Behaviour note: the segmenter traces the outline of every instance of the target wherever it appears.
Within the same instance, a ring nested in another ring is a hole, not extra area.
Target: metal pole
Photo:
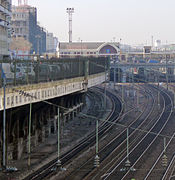
[[[118,64],[118,83],[120,83],[120,73],[119,66],[119,62]]]
[[[174,109],[175,107],[175,90],[174,92]]]
[[[98,140],[98,118],[96,121],[96,155],[94,161],[94,167],[99,167],[100,163],[100,159],[98,155],[98,145],[99,147]]]
[[[131,165],[130,161],[129,160],[129,128],[127,128],[127,159],[125,163],[125,167],[126,167],[128,171]]]
[[[28,166],[32,165],[31,164],[31,122],[32,108],[32,103],[30,103],[30,107],[29,118],[29,128],[28,141]]]
[[[96,156],[98,153],[98,145],[99,147],[98,142],[98,118],[96,121]]]
[[[166,79],[167,89],[168,91],[168,74],[167,61],[167,57],[165,53],[166,61]]]
[[[159,74],[158,76],[158,106],[160,106],[160,97],[159,84]]]
[[[124,102],[124,85],[122,85],[122,102]]]
[[[4,97],[4,102],[3,107],[4,105],[3,118],[3,167],[6,168],[6,82],[4,77],[3,79],[3,83]]]
[[[58,137],[57,136],[58,140],[57,139],[58,143],[58,155],[57,166],[61,166],[60,155],[60,118],[59,113],[60,115],[59,110],[59,106],[57,110],[58,116],[57,122],[58,130],[58,135],[57,133]]]
[[[164,153],[166,153],[166,137],[164,137]]]
[[[115,91],[116,78],[116,62],[114,62],[114,89]]]
[[[127,159],[129,159],[129,128],[127,128]]]
[[[139,107],[139,89],[137,87],[137,110]]]
[[[104,99],[104,109],[106,109],[106,60],[105,62],[105,86]]]

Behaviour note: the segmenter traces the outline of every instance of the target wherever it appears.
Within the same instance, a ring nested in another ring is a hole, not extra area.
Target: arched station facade
[[[95,57],[104,56],[118,56],[120,53],[120,48],[119,43],[111,42],[112,43],[100,42],[75,42],[71,43],[60,43],[59,46],[59,56],[62,57],[66,57],[73,58],[79,56],[85,56],[83,57],[91,56]]]

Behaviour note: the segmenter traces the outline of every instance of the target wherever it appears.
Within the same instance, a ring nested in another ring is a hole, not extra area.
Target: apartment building
[[[11,13],[11,0],[0,0],[0,59],[4,59],[9,57],[10,55],[9,46],[10,40],[11,28],[10,30]]]
[[[26,40],[32,44],[29,54],[35,53],[40,54],[46,52],[46,33],[44,29],[45,28],[40,27],[37,22],[37,9],[34,7],[30,6],[26,4],[20,4],[20,5],[12,7],[12,26],[14,31],[13,36],[15,38],[22,37]],[[24,53],[25,55],[25,50]]]
[[[55,37],[54,37],[53,33],[51,33],[47,32],[46,37],[46,52],[49,53],[56,53],[56,51],[58,43],[58,39]]]

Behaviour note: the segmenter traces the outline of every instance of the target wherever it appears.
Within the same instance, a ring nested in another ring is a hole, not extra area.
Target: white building
[[[66,57],[73,58],[79,56],[86,56],[84,57],[91,56],[96,56],[94,57],[101,56],[118,56],[120,53],[120,47],[119,43],[115,43],[111,42],[112,43],[102,42],[77,42],[69,43],[61,42],[63,43],[59,43],[59,56],[62,57]]]
[[[9,49],[9,44],[11,32],[10,28],[11,14],[11,0],[0,0],[0,59],[1,59],[9,57],[10,54]]]
[[[155,43],[155,47],[160,47],[161,45],[161,40],[156,40]]]

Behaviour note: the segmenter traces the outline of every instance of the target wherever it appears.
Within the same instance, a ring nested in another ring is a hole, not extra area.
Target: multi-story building
[[[11,11],[11,0],[0,0],[0,59],[6,58],[10,56],[9,48],[10,34],[10,27]]]
[[[58,39],[52,35],[54,34],[52,33],[48,33],[47,31],[46,38],[46,52],[49,53],[56,53],[56,51],[58,43]]]
[[[14,32],[13,35],[14,38],[22,37],[26,40],[30,42],[32,45],[29,54],[31,54],[34,52],[38,54],[41,54],[45,52],[46,50],[46,33],[44,29],[37,24],[37,9],[28,5],[24,4],[20,4],[20,5],[12,7],[12,27]]]

